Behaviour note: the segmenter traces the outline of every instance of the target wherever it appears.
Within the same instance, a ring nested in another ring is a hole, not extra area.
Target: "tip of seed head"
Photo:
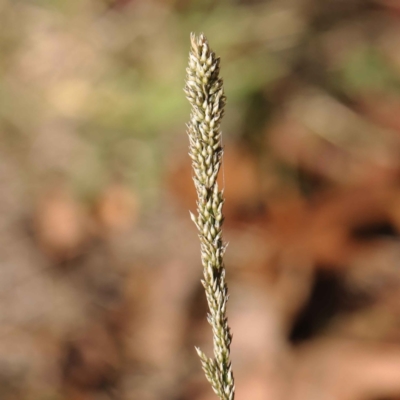
[[[191,45],[194,51],[197,52],[199,51],[199,47],[204,45],[208,43],[206,36],[205,37],[204,33],[200,33],[199,36],[195,36],[197,35],[193,32],[192,33],[191,31],[190,36]]]

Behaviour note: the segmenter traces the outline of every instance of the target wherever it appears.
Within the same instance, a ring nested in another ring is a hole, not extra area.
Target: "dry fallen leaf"
[[[294,372],[292,380],[288,385],[290,392],[288,398],[292,400],[307,400],[317,398],[322,398],[331,400],[345,400],[387,398],[400,395],[400,351],[397,345],[387,345],[334,338],[317,340],[301,347],[296,353],[294,361]]]
[[[84,210],[72,194],[65,186],[59,185],[55,185],[42,194],[35,211],[34,218],[34,231],[38,244],[42,251],[54,261],[60,262],[72,259],[77,256],[81,252],[84,245],[88,240],[87,219]]]
[[[95,209],[95,216],[100,226],[100,229],[105,233],[110,233],[125,232],[131,228],[137,219],[138,213],[138,201],[133,191],[123,184],[117,183],[113,183],[106,188],[98,200]]]

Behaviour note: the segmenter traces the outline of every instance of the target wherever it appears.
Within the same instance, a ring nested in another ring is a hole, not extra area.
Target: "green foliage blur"
[[[0,114],[1,152],[16,162],[28,185],[47,177],[50,172],[67,176],[81,195],[89,198],[113,175],[119,175],[136,187],[144,198],[151,201],[157,194],[166,155],[165,148],[176,140],[186,140],[184,133],[189,108],[182,90],[188,53],[190,31],[205,32],[222,59],[222,70],[229,102],[225,130],[229,136],[239,135],[244,122],[244,111],[251,96],[285,74],[288,66],[277,55],[290,53],[304,33],[305,26],[295,6],[289,7],[278,2],[267,2],[254,5],[230,1],[208,2],[64,0],[52,1],[2,1],[0,5]]]

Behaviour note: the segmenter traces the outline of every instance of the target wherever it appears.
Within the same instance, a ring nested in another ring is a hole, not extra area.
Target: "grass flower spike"
[[[210,50],[208,42],[204,35],[196,36],[191,33],[191,48],[186,80],[185,93],[192,107],[190,121],[187,125],[189,140],[189,154],[192,160],[194,174],[193,178],[198,197],[197,206],[197,215],[190,214],[198,230],[201,244],[201,258],[204,271],[204,278],[202,282],[205,289],[209,309],[208,320],[213,330],[213,338],[214,358],[208,358],[200,349],[195,348],[201,360],[204,372],[214,391],[221,400],[234,400],[235,387],[230,358],[230,346],[232,338],[226,315],[226,308],[228,296],[223,259],[226,246],[222,240],[222,230],[223,218],[222,209],[224,201],[223,192],[218,189],[217,178],[222,160],[221,130],[220,126],[226,100],[223,88],[223,82],[219,75],[220,70],[219,61],[214,52]]]

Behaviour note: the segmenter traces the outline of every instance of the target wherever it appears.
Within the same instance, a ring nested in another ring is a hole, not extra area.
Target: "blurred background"
[[[222,130],[225,150],[222,185],[226,193],[224,236],[229,245],[225,260],[230,297],[228,314],[233,333],[232,355],[238,399],[267,400],[400,400],[400,1],[392,0],[0,0],[0,399],[7,400],[210,400],[215,398],[202,373],[194,344],[211,354],[211,330],[206,321],[207,306],[200,282],[202,272],[197,234],[187,212],[196,208],[185,126],[190,112],[183,90],[190,32],[204,32],[220,59],[228,102]]]

